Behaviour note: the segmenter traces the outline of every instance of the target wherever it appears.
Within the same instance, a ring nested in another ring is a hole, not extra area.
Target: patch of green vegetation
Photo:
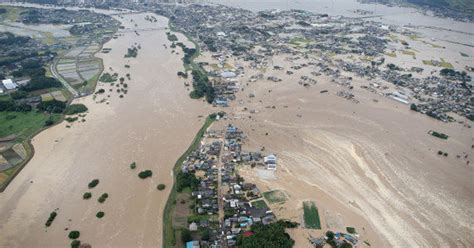
[[[181,171],[177,174],[176,179],[176,188],[178,192],[182,192],[184,189],[189,188],[194,191],[197,187],[199,183],[199,181],[195,176],[193,173],[186,173]]]
[[[357,234],[356,229],[353,227],[346,227],[347,232],[350,234]]]
[[[265,192],[262,194],[264,197],[270,204],[283,203],[286,201],[286,196],[284,192],[279,190],[272,190],[274,191],[269,191]]]
[[[85,105],[81,104],[71,104],[66,108],[65,113],[67,115],[72,115],[86,112],[88,109]]]
[[[136,47],[132,47],[127,49],[127,53],[123,56],[126,58],[136,58],[138,54],[138,48]]]
[[[268,208],[268,207],[264,200],[260,199],[262,200],[259,200],[252,202],[252,205],[259,209],[261,209]]]
[[[416,53],[414,51],[410,50],[403,50],[402,53],[403,54],[405,55],[416,56]]]
[[[136,167],[136,162],[132,162],[130,165],[131,170],[132,169],[135,169]]]
[[[21,141],[25,140],[35,133],[43,128],[45,124],[49,117],[49,114],[39,113],[35,111],[23,112],[10,112],[2,111],[0,114],[0,137],[4,137],[13,134],[17,136],[17,141]]]
[[[47,45],[52,45],[56,43],[56,40],[52,32],[41,32],[42,37],[43,35],[42,41]]]
[[[92,193],[91,192],[87,192],[83,194],[83,199],[87,199],[86,200],[91,198],[92,197]]]
[[[53,101],[42,102],[39,104],[37,106],[38,109],[49,113],[55,113],[59,114],[63,113],[66,107],[66,103],[59,101],[55,100],[51,100]]]
[[[439,60],[441,60],[440,65],[442,67],[452,69],[454,68],[452,64],[446,61],[442,58]]]
[[[214,101],[215,95],[214,89],[211,84],[207,76],[207,72],[206,74],[202,68],[200,69],[202,70],[197,69],[193,69],[192,71],[193,81],[193,86],[194,90],[190,93],[190,97],[194,99],[198,99],[204,97],[206,97],[206,99],[208,103],[212,103]]]
[[[72,231],[71,230],[68,236],[70,239],[76,239],[80,237],[80,232],[76,230]]]
[[[416,40],[420,38],[417,34],[411,34],[407,36],[412,40]]]
[[[391,33],[387,36],[393,41],[398,41],[398,36],[392,33]]]
[[[100,203],[104,203],[107,198],[108,198],[108,194],[107,193],[103,193],[98,199],[99,204]]]
[[[71,248],[79,248],[81,243],[79,240],[73,240],[71,243]]]
[[[65,120],[70,123],[73,122],[77,121],[78,119],[78,117],[66,117]]]
[[[294,37],[292,38],[291,38],[289,42],[291,45],[300,46],[304,47],[305,46],[309,43],[310,43],[310,40],[304,37]]]
[[[170,42],[174,42],[179,40],[178,39],[176,35],[174,34],[169,33],[171,32],[166,32],[167,37]]]
[[[99,183],[99,179],[93,179],[88,185],[89,188],[93,188],[97,186]]]
[[[423,64],[426,65],[434,66],[433,61],[429,60],[422,60]]]
[[[285,232],[285,228],[290,228],[294,227],[293,223],[289,223],[284,221],[277,221],[279,222],[268,224],[270,225],[256,224],[251,226],[251,230],[254,234],[248,237],[244,237],[243,235],[239,235],[237,239],[237,246],[239,247],[252,248],[269,247],[290,248],[294,246],[294,241],[289,234]]]
[[[99,81],[103,82],[107,82],[108,83],[117,81],[118,75],[119,74],[115,73],[111,75],[110,73],[106,72],[104,73],[100,76]]]
[[[7,20],[10,22],[16,22],[18,19],[22,10],[22,9],[18,7],[8,6],[2,6],[1,9],[5,10],[1,12],[3,12],[4,13],[0,13],[1,20]]]
[[[145,171],[141,171],[138,175],[141,179],[145,179],[152,176],[152,174],[153,174],[151,170],[143,170]]]
[[[446,157],[448,156],[448,153],[446,152],[444,152],[440,150],[438,151],[438,155],[442,155]]]
[[[173,169],[174,178],[175,182],[172,187],[170,194],[166,203],[165,208],[163,212],[163,247],[168,248],[174,247],[176,243],[175,231],[173,227],[173,219],[176,201],[178,193],[177,189],[176,180],[177,175],[181,172],[181,165],[190,154],[198,147],[203,136],[205,132],[208,128],[216,119],[216,115],[212,114],[206,118],[206,120],[201,128],[196,135],[194,139],[186,151],[179,157],[174,166]]]
[[[427,133],[435,137],[437,137],[441,139],[446,139],[444,140],[448,139],[449,136],[443,133],[436,132],[436,131],[431,130]]]
[[[159,184],[157,187],[157,189],[161,191],[165,189],[166,186],[163,184]]]
[[[395,52],[385,52],[385,56],[386,55],[390,57],[396,58],[397,56]]]
[[[53,125],[59,122],[61,119],[62,118],[60,114],[51,114],[45,122],[44,124],[46,127],[49,126]]]
[[[97,211],[96,217],[100,219],[105,216],[105,213],[103,211],[99,211],[98,213]]]
[[[53,222],[57,215],[57,213],[58,212],[55,211],[51,212],[49,217],[46,222],[45,225],[47,227],[51,226],[52,222]]]
[[[306,228],[315,229],[321,229],[321,226],[319,214],[317,207],[316,207],[314,202],[305,202],[303,203],[304,215],[305,226]]]

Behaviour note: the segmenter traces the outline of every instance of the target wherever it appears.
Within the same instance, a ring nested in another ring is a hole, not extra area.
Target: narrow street
[[[221,243],[222,247],[227,247],[225,240],[225,236],[224,229],[225,231],[224,224],[224,205],[225,203],[223,199],[222,182],[222,170],[223,166],[222,165],[222,161],[224,149],[224,144],[225,140],[223,137],[221,140],[222,143],[221,148],[219,153],[219,157],[217,165],[218,173],[218,184],[217,188],[218,196],[218,205],[219,211],[218,211],[220,227],[221,232],[222,236],[220,238]]]

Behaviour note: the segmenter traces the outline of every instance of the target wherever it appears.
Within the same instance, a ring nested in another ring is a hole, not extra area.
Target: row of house
[[[191,153],[183,163],[181,169],[182,173],[186,173],[194,175],[197,181],[196,185],[192,188],[193,213],[188,218],[189,222],[187,226],[188,230],[195,234],[194,239],[186,243],[186,247],[230,247],[235,246],[239,235],[252,236],[251,226],[257,224],[266,225],[275,221],[275,216],[262,198],[262,194],[255,184],[245,182],[238,172],[238,165],[256,163],[262,166],[266,166],[272,170],[276,169],[277,157],[271,154],[265,157],[259,152],[242,152],[242,145],[246,138],[243,132],[235,126],[229,125],[222,131],[210,130],[206,132],[205,137],[198,148]],[[200,234],[204,229],[208,231],[209,236],[204,238]]]
[[[240,164],[257,163],[262,164],[262,157],[266,165],[276,169],[276,156],[272,155],[264,157],[258,152],[246,152],[242,151],[242,144],[245,139],[243,132],[235,126],[229,125],[225,131],[224,151],[222,155],[222,188],[227,189],[223,194],[224,206],[223,204],[224,217],[222,225],[222,229],[224,234],[223,241],[227,247],[231,247],[236,245],[236,240],[239,235],[246,237],[253,235],[251,231],[251,226],[255,224],[260,224],[267,225],[275,221],[276,217],[265,203],[263,199],[260,191],[256,185],[251,183],[246,183],[244,179],[239,175],[237,168]],[[260,204],[252,204],[258,202]]]

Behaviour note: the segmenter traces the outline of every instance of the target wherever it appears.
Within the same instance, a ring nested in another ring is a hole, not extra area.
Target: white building
[[[5,79],[1,81],[3,82],[2,83],[4,87],[8,90],[12,90],[17,88],[18,87],[17,84],[12,81],[12,79]]]
[[[273,154],[267,155],[269,156],[264,157],[264,162],[266,165],[268,170],[276,170],[277,168],[277,157]]]
[[[235,78],[236,76],[237,75],[233,72],[229,71],[225,71],[221,73],[221,77],[226,78]]]

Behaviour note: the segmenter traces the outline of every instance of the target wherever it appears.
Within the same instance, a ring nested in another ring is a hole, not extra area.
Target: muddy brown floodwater
[[[106,93],[97,97],[88,96],[74,101],[86,105],[89,109],[85,122],[74,123],[70,129],[63,123],[44,131],[32,140],[36,153],[31,161],[0,196],[0,247],[68,247],[70,243],[66,229],[81,231],[80,240],[95,247],[161,247],[162,225],[162,213],[172,181],[171,170],[177,158],[185,151],[204,121],[199,115],[207,116],[210,111],[206,105],[189,97],[183,81],[175,75],[182,67],[181,55],[174,54],[162,44],[171,45],[165,34],[168,20],[157,15],[158,22],[154,23],[144,20],[146,14],[129,14],[122,17],[115,16],[125,27],[118,38],[107,42],[104,47],[113,49],[109,54],[99,54],[104,60],[104,68],[109,72],[117,72],[121,77],[130,72],[131,80],[124,80],[128,85],[128,93],[120,99],[115,87],[101,83],[97,89],[104,88]],[[141,45],[137,58],[124,58],[127,49],[136,43]],[[141,169],[153,170],[153,177],[142,181],[137,175]],[[45,223],[50,213],[57,208],[58,215],[52,225],[46,229]],[[90,191],[86,185],[94,178],[100,179],[99,185]],[[109,198],[103,203],[98,203],[97,198],[103,193],[109,193]],[[92,199],[82,200],[82,194],[88,191],[92,192]],[[168,186],[165,191],[159,191],[155,188],[161,182]],[[95,216],[98,211],[105,211],[105,217],[99,219]],[[131,171],[129,164],[135,160],[138,168]],[[112,96],[105,102],[99,103],[108,93]],[[125,68],[125,64],[131,65],[129,69]],[[180,35],[179,40],[186,39]]]

